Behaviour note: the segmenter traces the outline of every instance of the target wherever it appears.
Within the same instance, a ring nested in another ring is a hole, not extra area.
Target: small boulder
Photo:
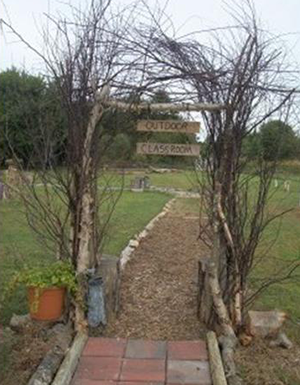
[[[70,328],[68,324],[58,323],[53,326],[53,327],[48,330],[48,334],[49,336],[54,335],[62,335],[70,332]]]
[[[139,241],[137,240],[130,240],[129,245],[131,248],[137,248],[139,245]]]
[[[23,315],[19,315],[13,314],[12,319],[11,317],[10,323],[9,325],[11,329],[15,331],[19,331],[23,329],[26,325],[32,322],[31,318],[29,314]]]
[[[248,317],[246,323],[246,332],[250,335],[256,337],[263,337],[261,338],[269,337],[273,337],[278,335],[279,331],[287,317],[286,313],[278,311],[248,311]]]
[[[70,324],[57,323],[51,328],[47,331],[47,337],[49,338],[53,338],[57,341],[57,345],[64,351],[69,347],[72,337],[73,332]]]
[[[281,347],[286,349],[290,349],[293,347],[293,343],[290,340],[286,335],[285,333],[281,332],[280,332],[275,340],[272,340],[269,345],[271,347]]]

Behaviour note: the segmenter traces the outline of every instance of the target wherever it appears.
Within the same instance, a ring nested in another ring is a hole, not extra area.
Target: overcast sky
[[[300,13],[300,0],[253,0],[257,13],[262,23],[263,27],[271,31],[275,34],[285,35],[284,39],[291,50],[293,54],[293,58],[300,63],[300,25],[299,21]],[[208,27],[220,27],[228,24],[230,19],[225,10],[225,4],[223,0],[169,0],[167,12],[172,18],[174,23],[182,34]],[[26,39],[34,45],[42,44],[38,30],[38,26],[45,21],[42,13],[50,13],[54,14],[58,11],[66,12],[67,8],[62,3],[62,1],[52,0],[0,0],[0,15],[11,23],[20,33]],[[40,67],[39,62],[35,55],[27,49],[14,37],[4,30],[0,36],[0,69],[2,70],[13,66],[24,68],[29,71],[39,72]],[[70,0],[72,4],[84,3],[84,0]],[[115,0],[122,4],[130,0]]]

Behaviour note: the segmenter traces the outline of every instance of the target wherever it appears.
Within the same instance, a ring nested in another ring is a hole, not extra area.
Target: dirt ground
[[[0,381],[1,385],[7,385],[26,384],[37,367],[51,347],[55,345],[56,341],[55,337],[49,337],[44,326],[37,323],[31,323],[18,332],[7,331],[3,330],[0,333],[0,344],[7,347],[7,354],[9,354],[9,361],[7,357],[1,357],[4,362],[0,362]]]
[[[281,348],[269,348],[267,340],[257,340],[248,347],[238,349],[236,353],[236,362],[240,370],[244,380],[244,385],[300,385],[300,347],[296,343],[292,349],[288,350]]]
[[[146,239],[142,240],[125,269],[121,285],[120,311],[119,318],[112,323],[105,331],[105,335],[132,338],[141,338],[157,340],[189,340],[198,339],[203,336],[203,328],[196,315],[197,303],[197,258],[199,257],[198,220],[187,213],[185,217],[180,217],[176,214],[169,213],[158,222]]]

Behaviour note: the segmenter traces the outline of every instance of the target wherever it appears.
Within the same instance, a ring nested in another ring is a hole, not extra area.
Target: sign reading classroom
[[[154,155],[169,156],[167,155],[174,156],[200,156],[200,149],[199,145],[185,144],[181,144],[159,143],[152,143],[148,142],[146,143],[137,143],[137,153],[143,155]]]

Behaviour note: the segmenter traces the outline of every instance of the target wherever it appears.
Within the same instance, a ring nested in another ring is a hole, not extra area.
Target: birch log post
[[[210,369],[212,380],[213,385],[227,385],[227,383],[225,375],[221,356],[216,335],[213,331],[207,333],[207,340],[208,350]]]
[[[226,336],[230,336],[234,339],[237,339],[234,331],[232,325],[227,309],[224,303],[218,277],[218,271],[216,263],[213,261],[207,263],[207,272],[209,277],[208,279],[212,297],[214,308],[216,312],[222,332]]]
[[[93,198],[92,193],[91,178],[93,178],[91,165],[92,161],[92,155],[91,153],[93,136],[97,125],[103,113],[103,109],[102,102],[105,90],[97,96],[95,102],[93,109],[92,109],[84,143],[84,147],[82,165],[82,177],[85,182],[85,186],[82,201],[82,210],[80,232],[79,237],[80,241],[77,265],[77,272],[80,274],[90,267],[90,246],[92,237],[93,219]]]
[[[95,130],[103,114],[103,102],[109,93],[109,88],[104,86],[102,90],[95,97],[95,101],[90,116],[84,142],[84,148],[81,169],[81,176],[83,183],[83,194],[81,202],[81,215],[78,238],[80,239],[77,258],[77,276],[83,276],[87,269],[91,267],[92,263],[91,246],[95,223],[93,221],[95,198],[92,192],[93,187],[92,186],[94,176],[92,168],[93,157],[92,152],[92,142]],[[87,328],[87,323],[82,304],[77,301],[76,303],[75,316],[75,327],[77,331],[81,331]],[[80,288],[82,299],[85,296],[83,283]]]
[[[228,108],[228,106],[223,104],[203,103],[176,103],[178,104],[170,103],[149,103],[145,102],[139,103],[130,103],[122,102],[114,100],[106,100],[103,104],[108,107],[115,108],[121,110],[129,110],[135,112],[146,110],[152,112],[163,112],[161,111],[178,112],[184,111],[188,112],[207,111],[213,112],[216,111],[224,110]]]
[[[49,352],[48,352],[39,365],[37,369],[30,379],[27,385],[50,385],[55,374],[63,358],[64,353],[60,347],[56,346]]]
[[[75,371],[82,352],[86,343],[88,339],[88,335],[82,332],[77,334],[72,345],[70,349],[66,355],[51,385],[69,385],[71,381],[73,375]]]
[[[219,225],[222,224],[222,220],[220,220],[219,213],[219,207],[218,203],[219,199],[218,193],[214,198],[213,207],[213,240],[212,255],[207,264],[208,282],[212,298],[214,309],[216,313],[223,335],[229,336],[233,339],[237,340],[232,324],[228,311],[224,302],[221,288],[219,278],[219,274],[218,267],[220,258],[220,254],[219,231]]]
[[[237,339],[232,337],[233,336],[221,336],[220,335],[219,340],[221,347],[222,356],[224,367],[226,377],[228,385],[241,385],[244,383],[243,382],[239,375],[238,375],[234,359],[234,353],[236,348],[237,342],[238,344]]]

